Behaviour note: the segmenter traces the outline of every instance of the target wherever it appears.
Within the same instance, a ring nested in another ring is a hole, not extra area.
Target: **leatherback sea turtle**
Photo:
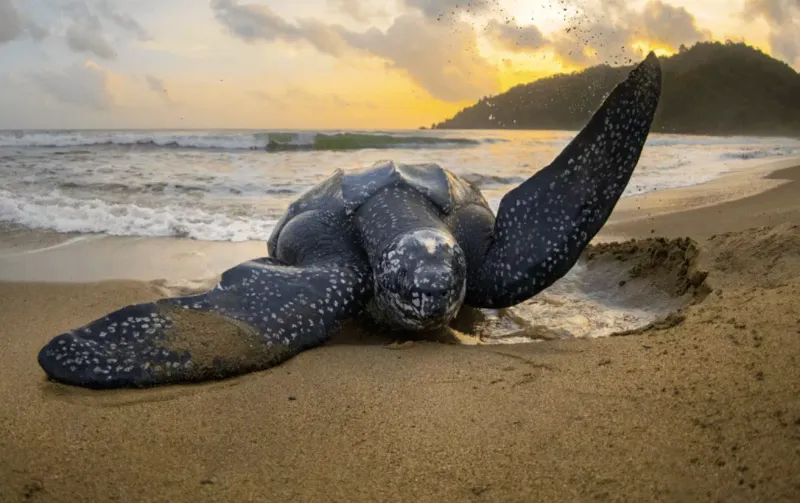
[[[476,187],[435,164],[406,165],[383,162],[365,169],[335,173],[291,204],[268,241],[269,258],[251,260],[224,272],[218,285],[204,294],[128,306],[75,330],[55,337],[40,352],[37,360],[50,378],[64,383],[93,388],[142,386],[220,378],[271,367],[299,352],[324,343],[345,319],[364,315],[391,329],[429,330],[448,325],[463,304],[480,308],[506,308],[531,298],[567,273],[606,221],[626,187],[643,149],[660,96],[661,73],[659,60],[652,53],[614,89],[588,123],[553,162],[503,197],[496,217]]]

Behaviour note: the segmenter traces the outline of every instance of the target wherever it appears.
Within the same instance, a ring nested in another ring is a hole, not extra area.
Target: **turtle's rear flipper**
[[[590,241],[605,223],[625,189],[636,166],[650,129],[660,96],[661,84],[661,69],[657,57],[652,53],[631,72],[627,79],[616,87],[584,128],[551,164],[505,195],[499,207],[491,243],[478,272],[468,288],[466,303],[476,307],[507,307],[526,300],[549,286],[568,272]]]
[[[219,284],[209,292],[198,296],[168,299],[125,307],[76,330],[57,336],[40,351],[38,361],[49,377],[63,383],[91,388],[139,387],[228,377],[271,367],[306,349],[323,344],[341,321],[357,312],[362,306],[371,284],[367,272],[341,266],[288,267],[273,259],[258,259],[241,264],[225,272]]]

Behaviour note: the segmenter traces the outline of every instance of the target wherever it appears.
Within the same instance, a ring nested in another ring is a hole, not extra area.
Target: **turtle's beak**
[[[423,329],[436,329],[445,326],[456,316],[463,301],[465,289],[465,277],[448,264],[438,264],[434,266],[428,265],[417,268],[409,279],[411,284],[406,292],[407,296],[407,305],[411,308],[409,313]]]
[[[421,314],[425,317],[434,317],[442,315],[451,309],[453,304],[459,300],[458,295],[461,289],[455,274],[449,266],[419,268],[414,277],[415,284],[412,290],[412,297],[420,302],[414,302],[415,307],[419,308]]]

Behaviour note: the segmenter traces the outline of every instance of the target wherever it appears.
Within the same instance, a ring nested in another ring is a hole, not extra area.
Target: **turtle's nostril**
[[[448,293],[448,289],[444,287],[427,286],[420,289],[420,293],[431,298],[442,298],[447,297]]]
[[[445,310],[449,307],[449,300],[453,292],[449,288],[439,287],[429,288],[431,287],[419,290],[422,299],[426,302],[423,304],[425,309],[434,311]]]

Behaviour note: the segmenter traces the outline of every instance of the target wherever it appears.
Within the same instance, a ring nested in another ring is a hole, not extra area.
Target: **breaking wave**
[[[495,211],[504,194],[549,164],[574,134],[567,132],[529,132],[447,131],[289,132],[213,130],[169,131],[0,131],[0,228],[6,222],[26,227],[65,233],[92,233],[135,236],[170,236],[212,241],[266,240],[289,203],[330,175],[334,168],[355,169],[388,158],[409,164],[435,162],[477,186]],[[776,157],[800,153],[800,140],[768,138],[725,138],[652,135],[623,197],[703,183],[747,165],[747,159]],[[309,151],[305,153],[268,154],[272,152]]]
[[[152,182],[139,183],[133,182],[123,183],[101,182],[78,182],[68,181],[58,184],[58,189],[77,189],[98,194],[154,194],[158,195],[185,194],[203,195],[207,194],[254,197],[263,197],[300,194],[309,188],[301,185],[275,183],[271,186],[267,186],[257,183],[241,183],[237,185],[225,185],[223,181],[218,182],[212,179],[209,183],[198,183],[194,184],[182,183]]]
[[[346,132],[333,133],[311,132],[152,132],[114,131],[15,131],[11,132],[0,132],[0,147],[30,148],[34,147],[47,148],[119,146],[161,148],[236,150],[264,150],[270,152],[312,151],[323,150],[342,151],[368,149],[408,148],[445,148],[467,147],[500,141],[496,139],[477,140],[473,139],[422,135],[374,134]]]
[[[277,220],[258,215],[232,215],[228,213],[212,212],[189,206],[168,205],[160,207],[144,207],[131,203],[111,203],[96,199],[78,199],[69,197],[54,191],[49,194],[21,197],[0,188],[0,220],[35,229],[42,229],[65,233],[98,233],[121,236],[179,237],[207,241],[230,241],[267,240]]]

